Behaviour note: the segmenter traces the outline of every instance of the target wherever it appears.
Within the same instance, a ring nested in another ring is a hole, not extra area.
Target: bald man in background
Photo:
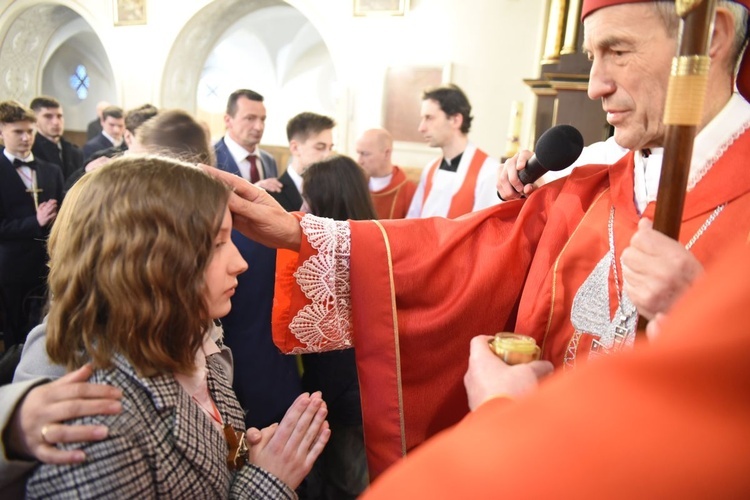
[[[365,131],[356,142],[356,149],[358,162],[369,178],[369,188],[372,200],[379,219],[396,219],[405,217],[417,187],[416,183],[408,179],[403,170],[392,164],[391,158],[393,147],[393,140],[391,134],[385,129],[378,128]]]

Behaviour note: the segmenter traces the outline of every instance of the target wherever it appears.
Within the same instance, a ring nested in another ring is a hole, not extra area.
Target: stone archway
[[[64,6],[52,4],[40,4],[25,9],[12,21],[5,32],[0,34],[0,59],[3,63],[0,72],[0,94],[27,104],[36,95],[39,90],[43,68],[40,64],[47,49],[47,41],[51,39],[56,30],[80,16],[72,10]]]
[[[39,3],[26,7],[20,5],[14,10],[6,11],[4,23],[0,27],[0,95],[27,104],[36,96],[46,91],[52,94],[62,102],[66,110],[67,128],[72,130],[85,128],[85,123],[95,115],[96,99],[101,98],[114,99],[116,92],[114,85],[115,80],[105,51],[98,37],[86,19],[72,8],[58,3]],[[90,100],[76,101],[75,97],[52,92],[44,84],[48,63],[56,58],[70,41],[81,36],[85,38],[88,59],[97,69],[103,90]]]
[[[271,66],[259,67],[259,60],[252,58],[252,49],[248,47],[248,57],[244,58],[242,53],[235,53],[229,67],[244,63],[247,68],[258,68],[262,75],[273,75],[277,85],[255,88],[258,78],[224,78],[222,87],[236,85],[230,89],[223,88],[221,98],[225,100],[229,93],[236,88],[249,87],[259,91],[272,99],[282,93],[289,98],[297,97],[300,92],[283,87],[302,73],[311,72],[311,67],[326,68],[323,80],[330,84],[332,80],[336,81],[336,70],[333,57],[321,31],[296,2],[280,0],[216,0],[198,11],[185,25],[175,40],[166,61],[161,86],[161,104],[168,108],[181,108],[193,113],[207,110],[198,99],[199,89],[206,84],[201,80],[208,65],[216,62],[216,51],[220,47],[225,48],[229,41],[237,42],[234,34],[241,30],[243,36],[251,35],[268,49],[267,55],[272,61]],[[312,110],[333,114],[337,111],[330,99],[323,99],[326,105],[314,105]],[[220,71],[221,77],[228,77],[227,67]],[[277,105],[273,118],[278,119],[279,109]],[[224,102],[220,105],[222,115]],[[286,137],[280,143],[286,143]]]
[[[215,0],[197,12],[184,27],[176,39],[165,64],[162,83],[161,105],[167,108],[180,108],[194,113],[196,109],[196,92],[204,62],[220,37],[236,20],[254,11],[267,7],[286,4],[281,0]]]

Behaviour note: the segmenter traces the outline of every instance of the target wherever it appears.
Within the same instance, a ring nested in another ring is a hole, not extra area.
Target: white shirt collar
[[[387,175],[382,177],[369,177],[369,190],[372,192],[376,192],[381,190],[387,187],[391,183],[393,176],[393,172]]]
[[[250,164],[247,158],[250,155],[254,155],[257,159],[256,163],[259,173],[260,180],[265,178],[262,163],[262,159],[259,154],[259,148],[256,146],[253,151],[249,152],[242,146],[231,138],[227,132],[224,137],[224,141],[230,154],[237,165],[242,177],[248,180],[250,179]]]
[[[118,141],[104,131],[102,131],[102,135],[106,138],[112,143],[114,147],[119,147],[123,144],[124,138],[122,138]]]
[[[302,193],[303,185],[303,180],[300,174],[298,174],[291,164],[287,169],[290,177],[293,181],[299,193]]]
[[[699,174],[700,169],[706,165],[710,160],[722,153],[721,149],[726,146],[728,141],[743,132],[747,127],[747,123],[750,119],[750,104],[739,93],[734,93],[722,110],[700,131],[695,140],[691,165],[691,178]]]
[[[29,162],[34,161],[34,157],[33,153],[30,152],[28,156],[25,158],[18,157],[10,153],[7,148],[2,150],[5,156],[10,162],[12,165],[15,159],[17,159],[24,162]]]
[[[725,146],[745,130],[750,122],[750,104],[739,94],[735,93],[720,112],[698,133],[695,139],[688,181],[689,190],[704,176],[716,157],[720,156]],[[641,214],[648,203],[656,199],[663,156],[663,148],[653,148],[647,159],[640,150],[635,152],[635,169],[634,184],[635,202],[638,210]]]
[[[257,147],[252,151],[248,151],[242,146],[231,138],[231,136],[227,133],[224,137],[225,144],[226,144],[229,151],[236,163],[238,163],[241,161],[247,161],[247,156],[253,154],[258,156],[257,152],[258,148]]]

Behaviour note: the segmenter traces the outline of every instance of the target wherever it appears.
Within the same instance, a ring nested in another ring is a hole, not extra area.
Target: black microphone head
[[[553,127],[544,132],[539,139],[536,145],[535,155],[540,164],[547,170],[552,171],[557,171],[562,170],[570,166],[580,155],[584,146],[583,138],[580,132],[573,126],[562,124]]]

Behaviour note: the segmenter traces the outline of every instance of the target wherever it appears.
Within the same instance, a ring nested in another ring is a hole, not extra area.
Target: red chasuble
[[[576,332],[571,322],[571,307],[576,294],[608,250],[608,219],[614,206],[615,260],[619,269],[620,255],[634,233],[639,219],[633,201],[633,153],[613,165],[578,168],[568,177],[542,187],[527,199],[509,202],[458,218],[351,222],[351,285],[352,329],[360,381],[367,452],[372,478],[433,434],[459,421],[468,411],[463,379],[468,360],[469,341],[473,336],[511,330],[533,336],[543,347],[543,356],[558,367],[579,365],[591,351],[593,337],[587,332]],[[727,204],[690,250],[706,265],[731,239],[746,238],[750,229],[750,169],[742,167],[750,154],[750,133],[744,132],[687,195],[681,237],[684,243],[692,237],[719,205]],[[288,319],[311,301],[290,283]],[[610,315],[620,301],[609,270]],[[275,334],[286,334],[286,349],[304,346],[294,336],[277,328]],[[298,265],[317,252],[304,240]],[[646,216],[652,215],[653,206],[647,207]]]
[[[750,345],[747,312],[750,298],[750,250],[745,242],[722,257],[717,269],[711,269],[672,310],[660,336],[650,344],[616,354],[604,363],[594,363],[544,383],[537,393],[515,402],[499,399],[488,401],[452,428],[430,440],[384,474],[362,498],[368,499],[457,498],[481,499],[574,497],[579,499],[688,498],[745,498],[750,490],[750,365],[747,360]]]
[[[398,167],[394,165],[391,182],[386,187],[378,191],[371,192],[371,196],[373,204],[379,219],[400,219],[405,217],[407,213],[412,199],[416,190],[417,186],[413,181],[408,180],[405,173]]]

